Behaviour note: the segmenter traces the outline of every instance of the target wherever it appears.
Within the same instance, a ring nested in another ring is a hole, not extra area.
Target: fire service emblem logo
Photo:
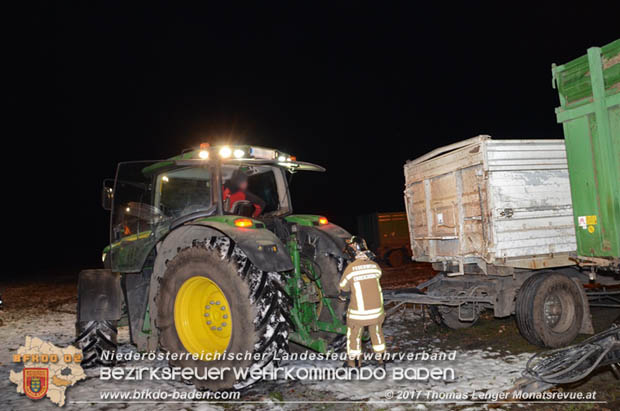
[[[49,373],[49,369],[45,368],[23,368],[23,383],[24,393],[30,398],[36,400],[44,398],[48,390]]]

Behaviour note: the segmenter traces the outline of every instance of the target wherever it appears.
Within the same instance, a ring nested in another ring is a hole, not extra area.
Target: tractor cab
[[[198,219],[217,216],[237,216],[270,221],[293,214],[288,185],[290,175],[298,171],[326,171],[322,166],[299,161],[293,156],[277,150],[251,146],[211,146],[203,144],[198,148],[166,160],[127,162],[119,163],[115,180],[103,182],[103,206],[111,211],[110,245],[105,249],[103,258],[106,265],[118,272],[136,272],[142,269],[144,262],[156,243],[176,227]],[[230,195],[232,180],[239,175],[243,175],[247,184],[243,190]],[[237,224],[251,224],[241,219]]]

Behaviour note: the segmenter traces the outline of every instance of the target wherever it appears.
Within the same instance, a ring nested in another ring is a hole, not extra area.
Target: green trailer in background
[[[563,125],[569,171],[577,244],[577,261],[580,265],[605,268],[620,272],[620,39],[602,47],[589,48],[587,54],[565,64],[552,66],[553,84],[559,93],[560,105],[556,110],[557,121]]]
[[[409,233],[406,212],[377,212],[374,213],[357,216],[358,234],[366,240],[369,248],[379,257],[380,261],[392,267],[401,266],[411,261]]]

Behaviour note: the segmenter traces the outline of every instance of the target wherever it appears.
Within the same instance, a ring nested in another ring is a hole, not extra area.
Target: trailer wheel
[[[463,329],[472,327],[477,321],[480,315],[480,307],[476,308],[473,303],[467,303],[462,305],[460,309],[461,315],[463,317],[472,320],[464,321],[459,318],[459,307],[440,305],[431,305],[429,308],[430,316],[438,325],[442,325],[451,329]],[[461,290],[454,288],[440,289],[441,286],[441,282],[430,287],[428,294],[431,295],[458,295]]]
[[[476,312],[472,321],[462,321],[459,317],[459,307],[446,306],[442,305],[440,306],[432,305],[430,308],[430,313],[431,317],[437,324],[446,326],[447,328],[454,329],[463,329],[472,327],[476,323],[479,318],[479,313]],[[461,308],[461,315],[471,319],[472,316],[473,304],[469,303],[470,304],[464,304]]]
[[[383,259],[390,267],[399,267],[404,265],[408,263],[409,259],[409,255],[406,248],[398,248],[396,249],[392,249],[385,253]]]
[[[112,366],[116,363],[115,359],[103,359],[101,354],[105,351],[115,354],[117,347],[117,321],[103,321],[78,321],[76,324],[76,338],[75,343],[78,348],[82,350],[82,358],[81,367],[88,368],[98,366]]]
[[[287,349],[289,325],[287,321],[289,303],[282,287],[280,274],[264,272],[254,266],[239,247],[227,238],[217,238],[206,245],[189,248],[180,252],[169,262],[162,278],[156,300],[157,309],[156,324],[159,330],[159,344],[166,352],[203,354],[203,358],[195,359],[186,355],[170,361],[172,366],[197,368],[201,374],[211,368],[221,369],[229,367],[219,378],[206,380],[195,377],[192,381],[198,389],[220,390],[245,387],[257,381],[249,377],[244,380],[236,380],[233,368],[246,369],[262,368],[271,364],[276,355]],[[214,359],[215,354],[224,352],[242,356],[240,360],[229,357]]]
[[[516,313],[516,322],[522,336],[531,343],[535,345],[553,348],[566,346],[574,340],[578,333],[583,319],[584,309],[581,302],[580,291],[577,284],[568,277],[564,275],[551,272],[546,272],[533,275],[524,282],[517,296],[515,309]]]

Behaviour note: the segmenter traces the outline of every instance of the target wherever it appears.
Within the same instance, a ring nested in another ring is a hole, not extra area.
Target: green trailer
[[[569,171],[577,246],[577,262],[583,266],[606,267],[616,271],[620,270],[620,38],[605,46],[588,48],[587,54],[565,64],[552,66],[553,84],[559,93],[560,107],[556,108],[557,121],[563,125]]]
[[[409,233],[406,212],[377,212],[375,213],[361,215],[357,217],[358,234],[366,240],[369,247],[377,256],[380,261],[389,266],[393,267],[402,266],[410,261],[410,253]]]

